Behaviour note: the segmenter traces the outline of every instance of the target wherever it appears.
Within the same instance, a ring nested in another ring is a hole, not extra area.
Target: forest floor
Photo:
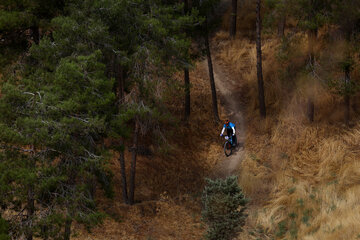
[[[222,127],[221,123],[213,123],[213,118],[211,100],[211,92],[206,64],[200,61],[190,73],[190,77],[192,85],[191,92],[191,107],[192,111],[188,125],[180,123],[171,139],[173,147],[167,155],[156,153],[151,156],[138,156],[135,198],[137,202],[133,207],[123,204],[121,193],[121,184],[120,167],[115,153],[111,161],[111,167],[114,173],[115,199],[105,199],[100,191],[98,194],[99,198],[98,203],[100,207],[108,216],[103,225],[94,228],[90,234],[80,226],[76,226],[76,236],[72,239],[81,240],[107,240],[154,239],[158,240],[177,239],[197,240],[202,238],[206,227],[201,221],[201,195],[205,177],[213,177],[215,173],[224,177],[235,172],[241,158],[241,151],[236,152],[229,158],[225,157],[222,146],[224,141],[219,135]],[[182,98],[178,98],[178,93],[172,93],[170,98],[169,103],[180,117],[182,113]],[[224,119],[229,116],[225,111],[221,102],[219,109],[220,118]],[[232,100],[219,90],[220,102]],[[225,74],[216,67],[217,78]],[[129,168],[130,153],[126,152],[125,157]],[[237,113],[238,108],[228,108]],[[239,126],[241,118],[235,122]],[[179,82],[182,83],[182,76],[179,76]]]
[[[196,67],[190,74],[192,85],[191,97],[192,101],[192,113],[189,126],[178,128],[177,140],[178,148],[175,152],[175,156],[166,158],[159,156],[145,157],[139,156],[137,171],[137,187],[136,198],[139,202],[132,207],[122,204],[120,188],[116,187],[115,199],[109,200],[101,198],[99,202],[102,207],[110,216],[103,225],[89,233],[79,229],[75,238],[80,240],[91,239],[157,239],[199,239],[204,235],[205,227],[201,221],[201,203],[200,199],[204,177],[217,178],[224,178],[231,175],[239,176],[239,169],[245,154],[246,122],[245,108],[246,102],[246,86],[242,86],[241,75],[231,73],[231,67],[216,58],[217,50],[213,49],[214,56],[213,63],[216,86],[219,102],[219,113],[221,122],[214,125],[211,102],[211,94],[207,64],[206,60],[197,63]],[[230,157],[226,157],[222,147],[225,140],[219,136],[222,126],[222,121],[226,118],[236,124],[237,136],[239,145]],[[115,156],[112,164],[115,174],[114,182],[116,186],[122,185],[119,173],[119,165]],[[244,227],[251,229],[253,225],[252,221],[248,221],[249,227]],[[174,102],[174,106],[181,104]]]

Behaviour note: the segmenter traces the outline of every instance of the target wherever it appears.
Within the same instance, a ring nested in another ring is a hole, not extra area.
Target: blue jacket
[[[230,122],[227,127],[225,123],[221,132],[221,135],[224,133],[225,129],[232,129],[233,131],[233,135],[235,135],[235,124],[234,124]]]
[[[223,127],[223,128],[232,129],[230,128],[235,128],[235,124],[234,124],[230,122],[227,127],[225,123]]]

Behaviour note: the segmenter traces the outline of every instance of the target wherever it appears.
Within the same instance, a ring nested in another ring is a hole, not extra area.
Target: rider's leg
[[[233,131],[230,127],[228,130],[227,128],[227,135],[229,136],[230,142],[233,146],[233,142],[234,140],[232,136],[233,132]]]
[[[237,144],[237,138],[235,134],[232,138],[233,140],[233,145],[236,146]]]

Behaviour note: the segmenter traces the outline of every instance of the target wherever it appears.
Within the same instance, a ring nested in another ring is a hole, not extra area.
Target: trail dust
[[[244,149],[245,131],[243,111],[244,107],[242,104],[241,89],[238,78],[225,71],[224,69],[228,69],[227,67],[217,63],[214,60],[213,64],[215,83],[217,89],[217,93],[220,99],[221,104],[225,110],[226,116],[228,120],[236,125],[236,134],[238,141],[238,145],[234,150],[233,148],[232,154],[227,158],[223,151],[220,155],[220,161],[216,165],[212,174],[212,178],[225,178],[231,175],[237,175],[238,169],[244,156]],[[201,64],[207,65],[206,60]]]

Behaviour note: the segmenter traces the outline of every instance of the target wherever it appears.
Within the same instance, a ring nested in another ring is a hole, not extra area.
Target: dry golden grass
[[[360,203],[358,200],[360,178],[359,163],[357,160],[360,156],[359,152],[360,126],[358,126],[353,130],[347,131],[330,136],[325,132],[320,129],[306,129],[310,136],[300,137],[306,145],[306,138],[309,137],[314,140],[312,146],[304,147],[298,151],[292,152],[284,169],[279,169],[276,178],[276,188],[272,192],[271,199],[266,207],[267,210],[259,216],[258,222],[271,232],[279,232],[278,222],[286,220],[289,228],[291,220],[296,223],[297,236],[301,239],[354,239],[358,236],[359,232],[353,230],[359,227],[359,212],[354,209],[360,209]],[[290,237],[290,231],[283,237]],[[325,129],[330,132],[333,129]]]
[[[157,239],[161,240],[172,239],[191,239],[195,240],[200,239],[204,230],[200,220],[198,205],[192,207],[191,203],[193,199],[187,195],[182,196],[181,203],[175,202],[167,194],[162,194],[157,201],[149,201],[132,206],[128,206],[115,202],[110,207],[113,215],[119,218],[116,222],[114,219],[108,218],[101,227],[95,229],[88,233],[82,229],[79,229],[77,235],[74,239],[114,240],[145,239]]]
[[[356,107],[359,103],[359,95],[352,97],[352,128],[347,128],[342,123],[344,118],[343,99],[331,92],[321,78],[314,78],[301,72],[307,58],[307,36],[297,36],[297,42],[287,61],[281,62],[276,57],[282,44],[276,39],[266,39],[263,44],[263,69],[268,119],[262,120],[258,115],[255,42],[244,37],[230,40],[227,32],[219,32],[212,41],[215,51],[215,56],[218,62],[224,62],[231,67],[231,72],[240,76],[246,104],[246,135],[245,146],[246,156],[239,169],[239,182],[248,197],[252,199],[249,211],[249,216],[245,232],[239,235],[239,239],[317,239],[356,239],[360,237],[360,203],[358,199],[360,188],[360,162],[360,126]],[[341,71],[332,65],[343,57],[344,42],[336,41],[330,45],[320,39],[326,34],[326,29],[320,32],[319,42],[314,47],[323,69],[333,76],[341,76]],[[306,117],[306,104],[309,96],[314,96],[315,110],[315,123],[309,124]],[[282,74],[286,67],[292,71],[285,83]],[[352,79],[359,77],[359,70],[352,72]]]

